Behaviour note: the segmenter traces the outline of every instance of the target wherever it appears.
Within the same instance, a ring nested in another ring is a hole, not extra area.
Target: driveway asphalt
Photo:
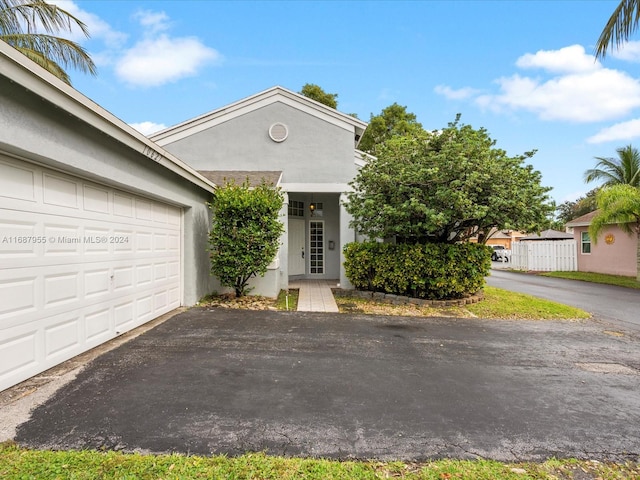
[[[15,440],[32,448],[70,449],[101,448],[129,451],[235,455],[251,451],[265,451],[269,454],[340,458],[366,458],[416,460],[445,457],[511,460],[541,460],[552,456],[612,460],[638,460],[640,453],[640,341],[635,337],[608,334],[597,322],[496,321],[473,319],[388,317],[323,313],[266,312],[195,308],[180,314],[91,361],[81,373],[32,412],[30,419],[18,428]]]
[[[609,322],[626,331],[636,334],[640,334],[640,290],[581,281],[504,271],[500,269],[503,265],[498,262],[493,262],[494,266],[490,275],[486,280],[488,285],[512,291],[528,294],[580,308],[594,314],[598,319]]]

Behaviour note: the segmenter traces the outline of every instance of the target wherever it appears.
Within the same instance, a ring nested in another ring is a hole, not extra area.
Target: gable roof
[[[594,217],[595,217],[599,210],[595,210],[570,221],[566,225],[567,227],[588,226],[590,225]]]
[[[321,119],[325,121],[354,133],[355,144],[357,145],[368,124],[356,118],[338,111],[321,103],[279,86],[275,86],[266,90],[248,97],[231,104],[186,121],[153,134],[149,138],[160,145],[165,145],[187,137],[245,114],[275,103],[280,102]]]
[[[572,239],[574,238],[572,234],[551,229],[542,231],[538,234],[534,234],[520,238],[519,241],[530,241],[553,240],[559,240]]]

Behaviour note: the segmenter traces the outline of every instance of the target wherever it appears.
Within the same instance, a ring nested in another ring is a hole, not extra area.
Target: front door
[[[288,236],[288,241],[289,245],[288,252],[288,271],[289,275],[305,275],[305,219],[294,219],[290,218],[288,225],[289,229]]]

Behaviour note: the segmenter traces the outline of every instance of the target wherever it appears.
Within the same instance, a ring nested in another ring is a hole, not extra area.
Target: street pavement
[[[488,285],[508,290],[532,295],[580,308],[593,314],[600,320],[608,322],[617,327],[634,334],[640,334],[640,290],[600,284],[505,271],[500,269],[503,265],[497,262],[493,262],[498,268],[492,268],[490,276],[486,279]]]
[[[442,457],[511,460],[541,460],[552,457],[573,457],[601,460],[638,460],[640,455],[640,339],[606,330],[599,322],[505,321],[474,319],[391,317],[326,313],[269,312],[194,308],[182,313],[91,361],[75,378],[32,412],[30,420],[18,427],[15,440],[27,447],[57,449],[110,449],[128,451],[234,455],[256,450],[286,456],[419,460]]]

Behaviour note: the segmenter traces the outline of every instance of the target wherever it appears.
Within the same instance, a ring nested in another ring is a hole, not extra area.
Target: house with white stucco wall
[[[342,264],[344,245],[355,240],[355,232],[349,225],[351,219],[344,206],[345,194],[358,169],[363,163],[364,154],[356,149],[367,123],[282,87],[277,86],[151,135],[151,140],[180,159],[218,185],[228,180],[258,182],[262,178],[280,187],[285,195],[285,205],[281,213],[285,229],[279,254],[264,278],[253,279],[254,292],[274,297],[294,279],[312,279],[335,280],[343,286],[349,286]]]

